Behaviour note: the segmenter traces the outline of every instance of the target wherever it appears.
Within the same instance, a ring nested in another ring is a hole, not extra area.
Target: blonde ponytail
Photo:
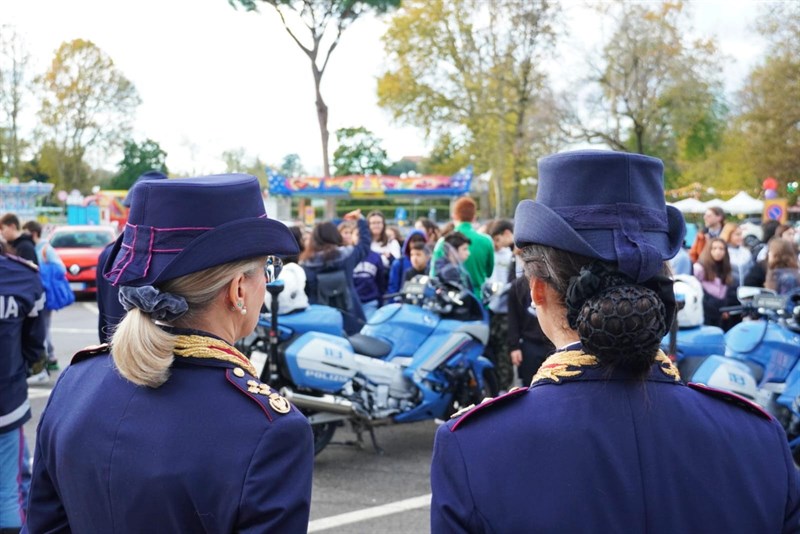
[[[174,359],[173,351],[177,336],[169,333],[157,325],[149,315],[137,308],[132,308],[118,325],[112,338],[112,356],[118,370],[123,377],[137,385],[155,388],[161,386],[169,377],[169,371]],[[186,301],[189,309],[174,325],[191,328],[193,319],[210,305],[221,291],[229,284],[236,274],[244,271],[245,276],[250,276],[264,267],[265,258],[256,258],[225,264],[187,275],[164,283],[160,291],[183,297]]]

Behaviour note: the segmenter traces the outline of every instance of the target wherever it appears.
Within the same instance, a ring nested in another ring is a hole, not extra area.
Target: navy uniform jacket
[[[432,532],[513,533],[734,533],[738,534],[800,532],[800,481],[789,451],[785,433],[778,423],[760,410],[725,393],[693,389],[679,381],[677,371],[661,353],[645,383],[621,371],[611,372],[598,368],[596,359],[579,351],[558,352],[546,360],[530,387],[484,403],[438,429],[432,467]]]
[[[138,387],[120,376],[104,346],[92,352],[79,353],[60,377],[41,420],[37,440],[27,526],[29,532],[124,533],[181,532],[299,533],[307,531],[314,452],[312,433],[307,419],[284,399],[243,370],[252,369],[245,357],[219,339],[202,337],[213,350],[183,342],[185,356],[176,355],[169,379],[159,388]],[[185,337],[196,341],[200,336]]]
[[[113,248],[115,241],[105,247],[98,258],[96,281],[96,297],[98,308],[98,336],[101,343],[110,343],[113,334],[113,330],[126,314],[125,310],[119,301],[119,289],[106,280],[103,275],[104,267]]]
[[[0,434],[19,428],[31,417],[27,392],[28,388],[26,379],[28,366],[42,359],[44,354],[45,325],[39,313],[44,307],[45,298],[39,274],[35,265],[21,258],[0,254]]]

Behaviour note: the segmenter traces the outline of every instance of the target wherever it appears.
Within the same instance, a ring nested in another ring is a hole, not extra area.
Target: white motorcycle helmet
[[[676,275],[674,278],[674,290],[677,300],[683,300],[684,304],[683,308],[678,311],[677,316],[678,328],[688,328],[700,326],[704,324],[703,301],[703,291],[701,283],[697,278],[691,275]]]

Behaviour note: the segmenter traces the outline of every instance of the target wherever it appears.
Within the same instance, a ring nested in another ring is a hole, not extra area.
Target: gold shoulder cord
[[[214,359],[231,363],[235,365],[233,372],[238,377],[242,378],[246,372],[257,379],[258,375],[256,370],[250,361],[238,350],[224,342],[210,337],[195,335],[179,335],[174,350],[174,355],[182,357],[203,358]],[[271,391],[268,385],[259,381],[250,379],[247,383],[249,393],[268,397],[268,401],[273,410],[282,414],[288,413],[291,408],[290,403],[276,392]]]
[[[176,356],[206,359],[214,359],[230,363],[242,368],[252,376],[258,378],[257,371],[250,361],[240,352],[234,347],[223,341],[209,337],[197,335],[178,335],[173,351]]]
[[[532,385],[543,380],[550,380],[559,384],[562,378],[568,378],[578,376],[584,372],[585,368],[599,366],[599,360],[594,356],[579,351],[571,351],[557,352],[546,359],[537,372],[532,381]]]
[[[599,365],[599,361],[596,357],[580,351],[567,351],[556,353],[546,359],[532,380],[532,384],[545,380],[550,380],[556,383],[560,382],[562,378],[569,378],[577,376],[583,373],[585,369]],[[663,351],[659,350],[655,359],[660,371],[677,382],[681,380],[680,373],[671,360],[665,355]]]

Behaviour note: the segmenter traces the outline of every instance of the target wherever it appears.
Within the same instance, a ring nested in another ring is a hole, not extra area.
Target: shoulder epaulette
[[[528,388],[517,387],[512,389],[506,394],[496,397],[490,397],[484,398],[478,405],[471,405],[463,408],[451,416],[451,419],[459,418],[450,426],[450,430],[454,431],[468,419],[474,418],[475,414],[487,412],[487,408],[504,403],[510,399],[517,398],[528,392]]]
[[[691,382],[687,384],[690,388],[700,392],[733,404],[769,420],[773,419],[772,415],[766,411],[759,405],[743,397],[729,391],[713,388],[703,384]]]
[[[265,414],[270,422],[273,420],[273,414],[282,415],[289,413],[293,407],[288,400],[264,383],[247,374],[243,369],[238,367],[226,369],[226,377],[229,382],[245,395],[257,403]]]
[[[102,344],[88,346],[74,354],[71,360],[71,365],[98,355],[108,353],[110,349],[110,345],[106,343]]]
[[[10,254],[6,254],[7,258],[15,262],[23,265],[37,272],[39,271],[38,266],[33,262],[24,258],[14,255]]]

